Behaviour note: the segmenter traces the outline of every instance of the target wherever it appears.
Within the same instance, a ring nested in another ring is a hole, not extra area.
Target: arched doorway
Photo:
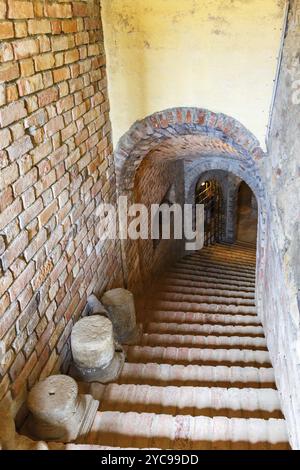
[[[223,240],[224,232],[224,203],[222,191],[219,183],[215,180],[204,180],[201,177],[196,186],[195,193],[195,204],[204,204],[204,245],[207,246],[215,243],[219,243]]]
[[[263,278],[265,263],[265,242],[266,210],[265,193],[261,171],[262,160],[265,155],[255,137],[236,120],[223,114],[218,114],[205,109],[197,108],[173,108],[149,116],[142,120],[135,123],[125,135],[121,138],[114,154],[115,158],[118,192],[122,196],[127,196],[129,205],[134,201],[135,176],[141,164],[146,157],[158,162],[179,161],[199,162],[198,174],[213,170],[221,170],[230,173],[246,182],[256,196],[258,204],[258,227],[259,241],[257,253],[257,278]],[[124,285],[133,290],[137,288],[139,278],[141,271],[140,266],[138,244],[128,240],[121,240],[124,278]],[[256,297],[261,297],[259,291]]]

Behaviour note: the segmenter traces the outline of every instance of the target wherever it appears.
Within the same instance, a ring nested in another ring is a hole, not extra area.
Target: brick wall
[[[147,207],[149,215],[151,210],[151,204],[160,204],[163,200],[170,187],[173,185],[175,196],[175,202],[179,204],[183,204],[184,193],[183,176],[183,165],[182,161],[170,161],[155,159],[145,158],[139,168],[135,177],[134,202],[143,204]],[[161,240],[157,247],[154,247],[152,238],[147,240],[129,241],[127,245],[133,250],[127,258],[129,261],[129,288],[136,292],[140,285],[146,286],[168,265],[182,255],[182,240]],[[150,234],[150,217],[148,223],[148,229]]]
[[[120,249],[116,242],[98,242],[95,226],[95,210],[101,199],[111,203],[115,196],[115,178],[112,151],[104,51],[99,0],[72,1],[34,1],[0,0],[0,322],[0,339],[5,345],[6,353],[0,369],[0,399],[8,393],[15,399],[15,412],[23,401],[27,390],[41,377],[45,377],[67,360],[69,352],[68,339],[73,324],[82,313],[89,292],[101,293],[105,288],[120,284]]]

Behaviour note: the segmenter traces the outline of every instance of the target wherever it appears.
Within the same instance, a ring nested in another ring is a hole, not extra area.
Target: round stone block
[[[79,395],[76,381],[71,377],[64,375],[57,375],[51,376],[37,383],[30,392],[28,396],[27,403],[30,414],[23,428],[24,434],[31,438],[49,441],[70,442],[74,440],[79,436],[87,434],[92,426],[99,404],[99,402],[95,400],[89,395]]]
[[[104,305],[107,309],[115,331],[117,338],[121,343],[127,340],[134,332],[136,327],[136,314],[133,294],[129,291],[122,288],[118,288],[106,292],[103,296],[101,300]]]
[[[110,364],[114,356],[114,346],[113,327],[111,321],[107,318],[97,315],[93,315],[79,320],[73,327],[71,335],[71,343],[73,358],[76,365],[83,368],[105,368]]]
[[[50,424],[56,425],[68,419],[76,410],[78,403],[78,386],[73,378],[63,375],[50,376],[44,380],[37,383],[32,389],[29,394],[27,403],[29,409],[34,416],[36,418]]]

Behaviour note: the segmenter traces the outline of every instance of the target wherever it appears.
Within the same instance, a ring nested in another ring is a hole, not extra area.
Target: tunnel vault
[[[127,133],[120,139],[114,154],[116,171],[118,194],[127,196],[129,203],[134,201],[134,189],[136,173],[145,157],[155,160],[182,160],[186,168],[185,177],[191,179],[191,189],[202,173],[215,170],[220,170],[231,173],[240,180],[245,181],[255,195],[258,202],[259,223],[258,234],[257,263],[257,277],[262,278],[264,268],[266,213],[266,200],[261,168],[266,155],[261,148],[256,137],[239,122],[230,116],[200,108],[189,108],[185,107],[168,109],[154,114],[134,123]],[[128,275],[128,257],[132,255],[132,246],[130,241],[122,241],[122,248],[124,280],[126,286]],[[261,295],[258,288],[257,296]]]

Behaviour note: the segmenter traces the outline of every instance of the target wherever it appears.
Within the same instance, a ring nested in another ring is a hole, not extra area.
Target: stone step
[[[148,334],[147,333],[142,336],[141,344],[144,346],[171,346],[180,348],[184,347],[193,348],[202,348],[225,349],[248,349],[267,350],[266,339],[257,337],[221,336],[214,336],[210,335],[208,336],[181,334],[154,334],[156,333]]]
[[[204,256],[208,256],[212,261],[217,261],[228,262],[228,264],[235,263],[242,266],[242,265],[247,266],[251,266],[255,267],[256,263],[256,257],[255,253],[241,249],[235,251],[219,249],[219,248],[215,246],[200,251],[192,254],[200,257]]]
[[[192,263],[195,264],[199,262],[204,263],[208,266],[212,266],[226,269],[230,269],[237,270],[237,271],[255,276],[256,272],[256,270],[255,266],[251,267],[243,265],[231,264],[227,262],[217,261],[212,261],[209,257],[202,255],[201,256],[197,255],[189,255],[187,256],[182,258],[182,261],[186,262],[187,261]]]
[[[204,325],[189,323],[191,324],[179,323],[165,323],[151,322],[146,325],[145,330],[147,333],[184,335],[188,334],[201,335],[227,336],[228,337],[233,336],[244,337],[242,336],[264,337],[264,332],[262,326],[226,325],[212,325],[204,324]]]
[[[184,386],[180,387],[172,386],[158,386],[127,384],[112,384],[105,386],[96,383],[92,385],[91,391],[93,398],[101,403],[99,411],[120,411],[125,412],[132,411],[149,413],[200,416],[220,416],[249,418],[253,417],[266,419],[271,418],[282,418],[278,391],[271,389],[241,388],[200,387]]]
[[[150,363],[134,363],[125,363],[124,367],[118,381],[120,383],[126,383],[156,385],[173,385],[181,386],[185,385],[194,386],[215,386],[230,387],[275,388],[275,382],[274,373],[272,368],[255,367],[223,366],[218,365],[214,366],[204,366],[188,364],[189,365],[177,365]]]
[[[216,273],[222,275],[238,276],[244,280],[249,280],[255,283],[255,273],[251,273],[243,271],[238,269],[234,269],[227,266],[221,266],[214,263],[208,263],[201,260],[193,261],[189,259],[182,259],[173,266],[176,268],[184,268],[191,269],[200,270],[205,273]]]
[[[232,314],[234,315],[226,314],[209,313],[189,312],[182,311],[160,310],[147,310],[148,313],[147,318],[151,318],[156,322],[186,323],[188,324],[193,323],[197,323],[201,325],[205,324],[212,325],[216,324],[225,325],[261,325],[260,318],[256,315],[246,315]]]
[[[288,448],[288,441],[285,422],[281,419],[252,419],[237,418],[196,416],[196,417],[179,415],[175,416],[162,414],[129,412],[125,413],[119,412],[104,411],[97,414],[91,431],[82,443],[89,444],[100,444],[104,446],[118,447],[176,449],[233,449],[243,448],[247,449],[260,444],[262,448]]]
[[[255,302],[255,292],[248,292],[236,291],[228,289],[207,288],[201,288],[196,286],[192,286],[187,283],[187,285],[174,283],[170,282],[171,283],[165,283],[163,282],[159,284],[162,293],[166,293],[189,294],[194,295],[213,296],[222,298],[236,298],[241,301],[245,299],[250,301]]]
[[[169,278],[188,281],[204,282],[212,284],[216,284],[221,285],[219,284],[229,285],[233,287],[231,288],[244,290],[246,288],[251,291],[255,291],[255,285],[252,283],[246,282],[239,280],[224,279],[220,277],[197,274],[192,271],[186,272],[178,270],[177,271],[173,270],[174,271],[169,271],[165,273],[165,278]]]
[[[245,364],[256,367],[258,366],[271,367],[269,355],[267,351],[259,351],[244,349],[207,349],[182,347],[136,346],[129,346],[125,348],[127,352],[127,358],[128,362],[152,362],[170,364],[176,364],[219,365],[243,365]]]
[[[159,281],[158,287],[162,286],[162,287],[166,286],[176,288],[186,288],[193,289],[194,293],[198,289],[209,290],[222,290],[230,292],[232,296],[246,295],[255,297],[255,288],[251,287],[233,285],[207,281],[191,281],[193,280],[170,275]]]
[[[226,264],[230,267],[235,267],[233,268],[248,270],[246,269],[254,270],[256,267],[256,262],[255,258],[249,257],[250,258],[245,258],[241,255],[237,257],[230,256],[225,256],[220,253],[198,253],[187,256],[194,260],[193,261],[197,260],[201,260],[206,261],[210,263],[222,264]]]
[[[174,301],[175,302],[167,301],[163,301],[158,300],[153,304],[153,308],[157,310],[184,311],[188,312],[211,313],[236,314],[257,315],[255,307],[249,306],[244,306],[228,305],[209,303],[194,303]]]
[[[241,305],[255,307],[255,301],[252,299],[241,298],[235,297],[230,297],[207,295],[200,295],[196,293],[188,293],[166,292],[162,290],[157,294],[157,298],[160,300],[175,302],[203,303],[213,304],[234,305]]]
[[[172,272],[175,273],[191,274],[196,275],[204,276],[207,278],[214,278],[221,279],[227,281],[238,281],[239,283],[243,282],[252,287],[256,286],[255,285],[255,280],[240,276],[239,274],[233,275],[229,274],[221,273],[217,271],[210,271],[202,269],[197,269],[193,267],[190,267],[186,265],[179,265],[181,266],[176,266],[172,268]]]

